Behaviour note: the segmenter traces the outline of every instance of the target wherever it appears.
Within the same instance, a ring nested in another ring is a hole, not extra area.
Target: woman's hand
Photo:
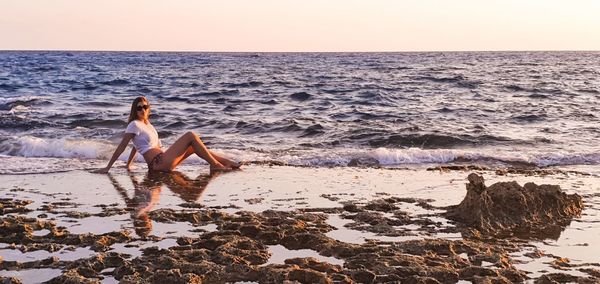
[[[102,168],[90,171],[93,173],[107,174],[108,173],[110,168],[109,167],[106,167]]]

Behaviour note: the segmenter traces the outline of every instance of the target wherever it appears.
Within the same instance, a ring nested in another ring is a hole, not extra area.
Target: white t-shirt
[[[142,155],[149,150],[153,148],[158,148],[163,147],[158,137],[158,134],[154,127],[148,122],[148,124],[138,120],[134,120],[129,123],[125,132],[135,134],[133,141],[134,146]]]

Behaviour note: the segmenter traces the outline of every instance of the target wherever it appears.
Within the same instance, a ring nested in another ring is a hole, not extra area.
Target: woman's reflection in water
[[[128,193],[111,174],[108,174],[109,179],[126,204],[129,212],[130,210],[136,234],[142,238],[147,238],[152,229],[152,222],[148,214],[153,208],[158,203],[163,183],[174,193],[187,203],[193,203],[200,197],[211,179],[215,177],[219,173],[210,175],[200,175],[195,179],[191,179],[182,173],[177,171],[167,172],[149,171],[140,183],[131,171],[128,173],[134,188],[134,196],[130,198]]]

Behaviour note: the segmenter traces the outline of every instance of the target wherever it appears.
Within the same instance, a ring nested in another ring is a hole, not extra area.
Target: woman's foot
[[[228,167],[224,165],[219,162],[215,162],[217,163],[210,165],[210,170],[211,172],[224,171],[231,170],[231,167]]]
[[[232,169],[240,169],[241,166],[245,164],[245,162],[236,162],[228,159],[224,159],[222,162],[223,165]]]

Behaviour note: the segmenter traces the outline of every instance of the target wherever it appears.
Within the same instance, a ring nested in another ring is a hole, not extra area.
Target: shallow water
[[[26,269],[28,270],[12,271],[8,271],[0,270],[0,276],[7,277],[16,277],[21,279],[22,283],[27,284],[32,284],[41,283],[49,280],[61,274],[61,269]]]
[[[211,223],[196,225],[186,222],[167,223],[149,220],[150,226],[141,231],[144,235],[165,238],[161,241],[145,241],[135,235],[141,232],[134,225],[137,214],[131,213],[103,217],[93,216],[81,218],[72,218],[64,214],[73,211],[95,214],[102,212],[98,204],[105,204],[112,208],[130,209],[134,212],[140,208],[150,211],[162,209],[188,210],[191,205],[234,213],[240,211],[288,210],[316,208],[341,208],[345,202],[364,204],[375,199],[391,197],[408,197],[427,200],[428,204],[441,207],[460,203],[464,195],[467,172],[459,171],[443,172],[439,171],[374,169],[370,168],[312,168],[249,166],[240,171],[220,174],[209,178],[202,171],[196,178],[193,171],[180,172],[157,177],[138,171],[130,173],[116,168],[109,176],[78,171],[56,174],[13,176],[0,176],[0,196],[35,201],[26,207],[35,211],[26,214],[33,217],[43,213],[73,233],[93,232],[97,234],[115,231],[128,230],[134,233],[134,246],[119,244],[111,245],[112,251],[127,253],[134,257],[141,255],[140,249],[151,246],[166,248],[176,245],[175,239],[180,236],[196,237],[206,231],[215,231],[218,225]],[[598,263],[600,252],[600,224],[597,220],[600,209],[600,177],[568,173],[543,176],[526,176],[514,174],[499,176],[491,172],[482,172],[488,185],[498,181],[510,181],[558,184],[568,193],[577,193],[583,196],[585,207],[581,217],[573,220],[557,239],[530,242],[531,246],[554,256],[568,258],[571,264],[590,268],[589,263]],[[327,223],[334,228],[325,235],[344,242],[360,244],[369,241],[388,243],[427,238],[461,239],[458,233],[429,232],[419,225],[403,225],[394,228],[409,234],[401,236],[390,236],[349,228],[351,222],[338,214],[328,214]],[[444,210],[423,208],[412,203],[400,203],[400,208],[414,218],[432,220],[436,225],[436,230],[453,227],[453,223],[436,215]],[[53,253],[37,252],[23,253],[6,248],[0,249],[0,255],[6,260],[38,259],[53,255],[70,259],[88,254],[88,249]],[[549,263],[554,258],[533,259],[523,255],[532,249],[525,249],[510,255],[523,262],[516,267],[538,275],[543,271],[553,271]],[[286,258],[304,256],[323,257],[308,252],[271,249],[275,259],[271,262],[281,262]],[[47,213],[42,206],[59,202],[55,209],[59,212]],[[580,275],[576,267],[565,271],[575,275]],[[73,184],[72,189],[66,190],[64,183]],[[147,195],[151,191],[157,191],[157,195]],[[148,183],[152,189],[144,188]]]

